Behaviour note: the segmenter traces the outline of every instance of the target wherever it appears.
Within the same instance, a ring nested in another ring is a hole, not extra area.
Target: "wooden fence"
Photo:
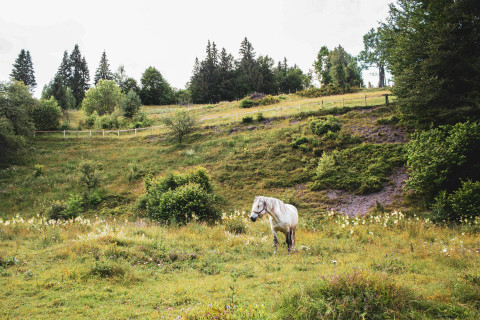
[[[389,104],[389,94],[383,94],[379,95],[366,95],[363,97],[345,98],[334,100],[318,100],[310,103],[287,106],[266,109],[262,109],[249,112],[245,112],[225,115],[203,117],[199,119],[200,123],[213,120],[217,125],[221,124],[222,120],[229,119],[228,123],[231,123],[241,121],[243,117],[248,115],[267,112],[274,112],[273,116],[282,116],[293,109],[294,113],[298,108],[298,113],[303,112],[315,111],[316,110],[326,108],[328,104],[336,104],[340,102],[342,103],[342,107],[345,107],[345,103],[349,101],[356,100],[360,101],[361,105],[368,106],[368,99],[375,98],[384,97],[386,106]],[[35,138],[38,134],[47,134],[51,133],[61,135],[65,138],[68,136],[81,137],[90,137],[94,136],[99,137],[111,137],[113,136],[120,137],[122,133],[132,134],[136,137],[139,133],[150,133],[152,135],[160,129],[165,127],[165,125],[160,125],[143,128],[107,130],[59,130],[55,131],[51,130],[37,130],[33,133]]]

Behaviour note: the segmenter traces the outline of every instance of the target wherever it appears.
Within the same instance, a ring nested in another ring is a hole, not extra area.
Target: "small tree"
[[[99,66],[96,71],[95,78],[94,77],[95,86],[101,80],[113,80],[114,76],[110,70],[108,60],[106,56],[106,52],[104,51],[101,58],[99,65]]]
[[[92,114],[95,110],[101,116],[105,114],[111,114],[116,107],[120,107],[120,105],[124,98],[124,95],[114,81],[108,80],[100,80],[95,88],[92,88],[88,90],[82,103],[82,108],[87,115]]]
[[[138,95],[132,90],[130,90],[121,104],[121,108],[124,114],[124,116],[128,118],[132,118],[135,114],[137,114],[139,110],[141,105],[141,101]]]
[[[37,130],[54,130],[58,128],[60,124],[60,119],[62,115],[61,109],[54,97],[50,97],[50,99],[41,99],[36,105],[32,111],[31,114],[34,123]]]
[[[85,184],[89,192],[95,189],[100,186],[100,179],[99,168],[98,164],[94,162],[89,160],[86,160],[79,164],[80,177],[80,181]]]
[[[181,111],[176,113],[173,117],[169,117],[163,120],[165,124],[171,131],[172,136],[176,139],[178,139],[179,143],[182,143],[182,138],[186,135],[194,131],[195,131],[197,122],[195,116],[191,115],[186,111]]]
[[[143,74],[141,79],[141,83],[142,87],[140,91],[140,96],[143,104],[148,105],[164,105],[174,103],[175,99],[173,90],[168,83],[157,69],[153,67],[149,67]]]

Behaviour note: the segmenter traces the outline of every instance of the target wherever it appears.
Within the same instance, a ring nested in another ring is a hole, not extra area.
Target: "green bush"
[[[114,113],[110,114],[106,114],[95,118],[94,128],[98,129],[115,129],[119,128],[118,114],[114,112]]]
[[[244,221],[240,218],[234,218],[236,219],[231,219],[227,220],[224,224],[227,231],[234,234],[245,234],[246,232],[246,225]]]
[[[34,171],[33,175],[34,177],[38,177],[42,175],[44,172],[44,166],[39,164],[35,164],[34,167]]]
[[[141,106],[141,101],[139,96],[132,90],[130,90],[126,96],[122,101],[121,104],[121,108],[125,117],[127,118],[131,118],[136,114],[137,114]]]
[[[388,181],[387,175],[390,174],[393,168],[404,165],[404,153],[402,144],[363,144],[348,148],[340,151],[336,150],[332,152],[323,154],[319,161],[312,187],[315,191],[329,188],[338,189],[355,192],[359,194],[367,194],[382,190],[384,182]]]
[[[319,119],[313,120],[310,122],[310,126],[312,133],[313,133],[320,136],[325,134],[329,132],[337,132],[341,130],[341,125],[339,119],[333,116],[329,115],[324,119]]]
[[[99,117],[97,112],[95,110],[91,115],[87,116],[87,118],[85,120],[85,125],[90,128],[94,126],[96,122],[98,117]]]
[[[239,106],[241,107],[239,108],[250,108],[254,106],[254,101],[253,101],[249,99],[245,99],[241,101]]]
[[[121,91],[114,81],[108,80],[100,80],[94,88],[91,88],[86,92],[84,100],[82,102],[82,108],[87,115],[91,115],[96,110],[99,116],[112,113],[115,109],[119,107],[124,99],[125,95]]]
[[[256,121],[259,122],[263,122],[261,121],[265,120],[265,118],[261,112],[258,112],[256,115]]]
[[[213,187],[207,171],[203,167],[198,167],[192,171],[183,174],[175,173],[159,179],[153,179],[149,177],[145,178],[146,198],[146,205],[147,213],[152,219],[165,222],[171,222],[184,223],[194,218],[203,221],[214,221],[220,218],[220,213],[215,204],[216,197],[213,193]]]
[[[96,162],[88,160],[84,160],[86,161],[81,162],[79,166],[80,176],[80,182],[84,183],[88,190],[89,191],[90,191],[100,186],[100,179],[99,166]]]
[[[447,220],[456,221],[475,218],[475,217],[480,215],[480,181],[473,182],[470,180],[462,181],[461,187],[449,194],[444,190],[440,192],[435,198],[435,201],[432,207],[433,215],[433,220],[438,221]]]
[[[242,123],[246,124],[253,123],[254,120],[253,117],[249,116],[246,116],[242,118]]]
[[[263,105],[264,106],[279,103],[280,101],[280,99],[276,97],[270,96],[272,95],[268,95],[260,99],[256,100],[253,101],[254,105],[257,106]]]
[[[62,111],[55,98],[52,97],[48,100],[41,99],[35,106],[31,112],[31,114],[36,130],[56,130],[60,125],[60,120],[62,115]]]
[[[47,215],[49,219],[60,220],[67,220],[76,218],[83,209],[83,198],[79,195],[72,195],[65,201],[53,201],[47,210]]]
[[[292,148],[297,149],[301,148],[301,146],[303,146],[307,147],[311,140],[309,137],[303,136],[299,136],[297,137],[293,137],[291,144],[290,144]]]
[[[301,291],[286,295],[276,307],[278,318],[284,319],[396,319],[409,318],[409,314],[416,310],[421,310],[422,306],[418,303],[418,299],[411,290],[399,286],[387,278],[374,273],[370,274],[363,272],[356,272],[352,274],[345,274],[340,276],[324,277],[317,283],[306,288]]]
[[[146,113],[144,112],[137,112],[133,118],[133,123],[131,126],[131,128],[145,128],[150,126],[153,124],[153,120],[148,118]]]
[[[406,147],[407,159],[407,164],[409,171],[409,178],[406,183],[407,188],[417,194],[423,195],[429,203],[441,190],[445,190],[449,194],[458,189],[461,185],[461,181],[470,179],[475,182],[480,180],[480,136],[480,124],[467,122],[465,123],[458,123],[453,126],[443,126],[425,131],[416,133],[411,141]]]

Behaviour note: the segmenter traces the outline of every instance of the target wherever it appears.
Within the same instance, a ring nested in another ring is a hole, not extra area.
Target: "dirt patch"
[[[396,127],[388,125],[377,125],[372,127],[365,125],[349,125],[347,129],[351,135],[357,134],[363,140],[367,142],[374,143],[403,143],[407,141],[407,134],[403,129]]]
[[[401,167],[394,171],[389,177],[390,182],[386,183],[381,191],[367,195],[357,195],[339,190],[328,190],[327,193],[329,199],[336,201],[336,204],[330,207],[329,209],[351,216],[363,215],[367,213],[379,203],[383,206],[391,205],[394,201],[399,199],[401,195],[405,182],[408,177],[405,167]]]

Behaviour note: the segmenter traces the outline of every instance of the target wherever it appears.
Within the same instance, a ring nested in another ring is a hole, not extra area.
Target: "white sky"
[[[252,44],[256,53],[272,57],[276,62],[286,57],[290,65],[297,64],[305,73],[310,69],[321,46],[326,45],[331,49],[340,44],[351,54],[356,55],[363,49],[363,35],[387,17],[389,0],[235,0],[181,0],[169,1],[137,0],[133,1],[89,0],[78,1],[64,0],[2,0],[0,15],[0,81],[8,80],[13,64],[21,49],[29,50],[32,57],[37,83],[36,96],[40,95],[41,90],[55,75],[65,50],[70,54],[75,44],[79,44],[82,55],[86,57],[92,82],[102,53],[105,49],[112,71],[116,70],[120,64],[124,64],[127,74],[138,81],[147,67],[155,66],[173,87],[184,88],[191,75],[195,57],[204,58],[207,40],[215,41],[219,50],[223,47],[237,58],[241,41],[246,36]],[[379,77],[369,75],[376,70],[364,71],[365,85],[370,81],[376,86]]]

